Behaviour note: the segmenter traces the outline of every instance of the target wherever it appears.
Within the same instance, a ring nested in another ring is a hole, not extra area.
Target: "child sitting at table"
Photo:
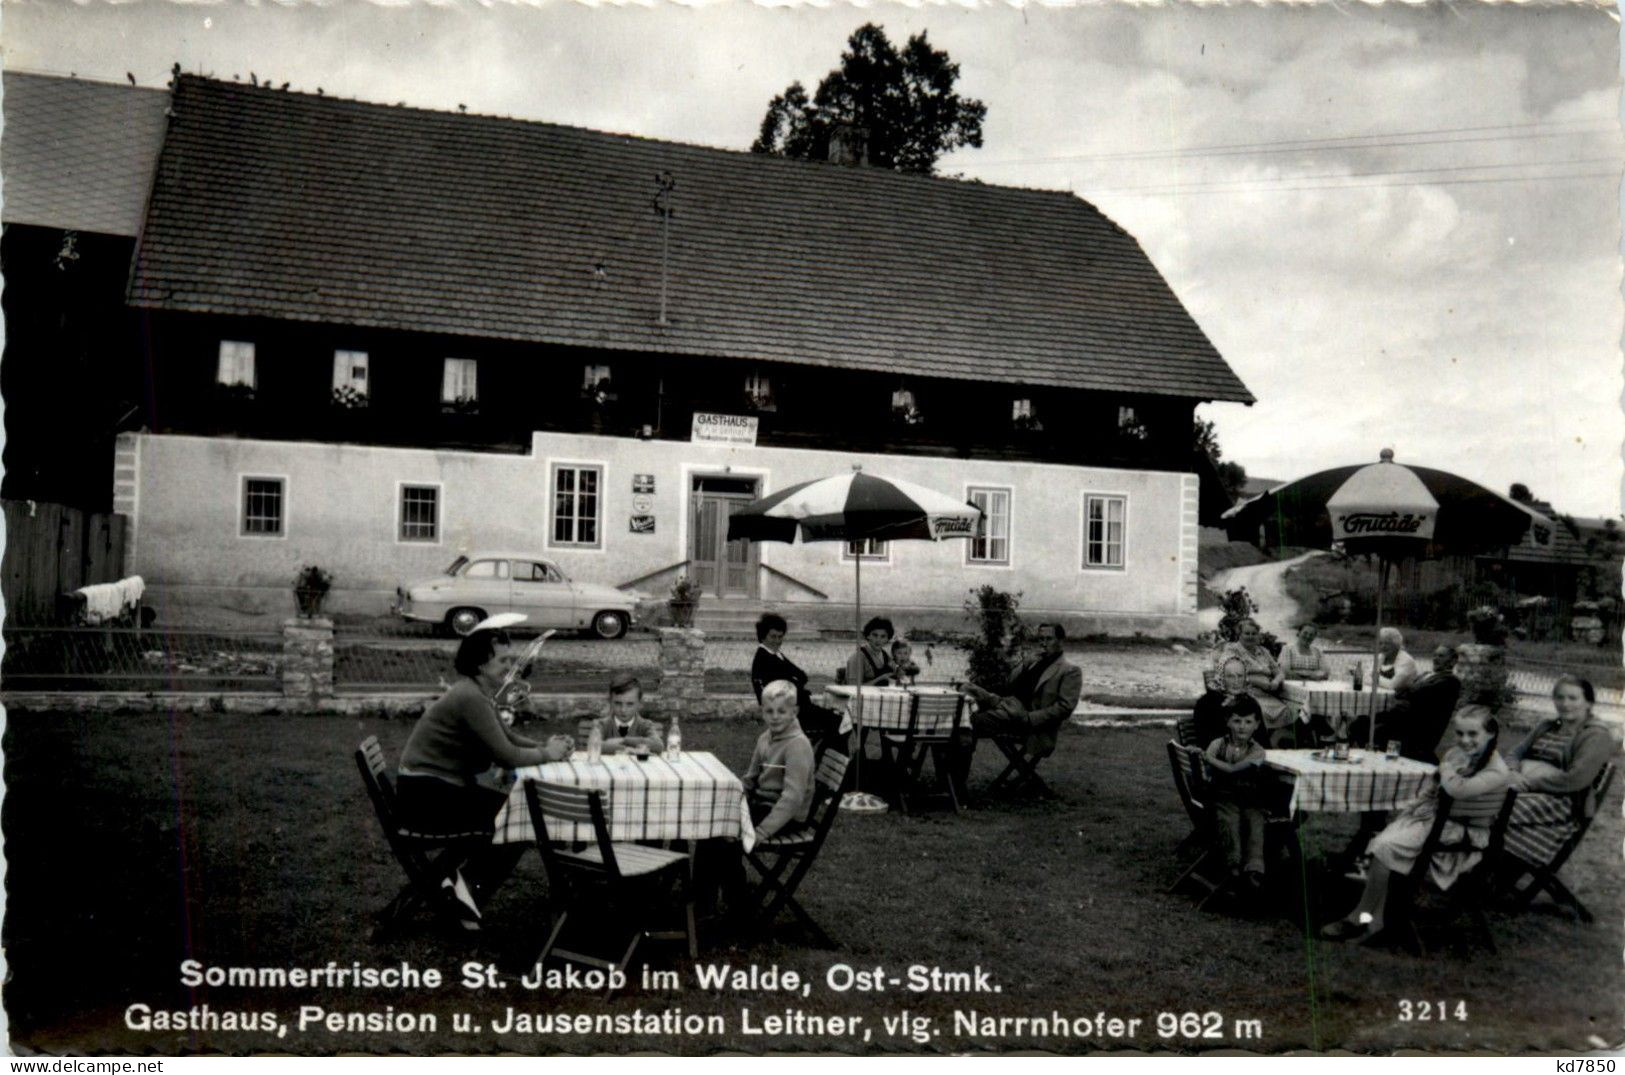
[[[1211,794],[1227,864],[1233,879],[1244,878],[1248,887],[1255,891],[1262,888],[1265,866],[1265,835],[1266,817],[1260,780],[1266,753],[1254,738],[1261,721],[1261,710],[1255,699],[1242,694],[1229,707],[1225,736],[1214,739],[1207,749],[1206,758],[1211,774]]]
[[[621,673],[612,680],[609,689],[609,714],[597,721],[603,740],[603,750],[607,753],[624,750],[630,752],[642,749],[657,752],[663,749],[664,741],[661,727],[641,715],[641,683],[632,673]]]
[[[903,638],[897,638],[892,643],[890,651],[895,670],[895,682],[899,685],[912,685],[921,670],[919,665],[913,661],[911,644]]]
[[[762,692],[761,709],[766,729],[758,739],[749,765],[742,779],[758,839],[770,837],[790,827],[805,823],[810,813],[814,789],[814,755],[812,746],[797,722],[798,704],[797,689],[791,681],[779,680],[767,685]]]

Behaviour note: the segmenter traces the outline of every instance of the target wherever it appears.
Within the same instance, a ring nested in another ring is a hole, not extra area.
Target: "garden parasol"
[[[803,482],[756,500],[734,512],[729,519],[728,540],[776,541],[790,543],[795,541],[932,540],[974,537],[982,511],[975,505],[906,481],[862,473],[860,465],[854,465],[852,473]],[[854,558],[854,621],[861,637],[861,555]],[[861,809],[876,808],[857,800],[874,798],[851,792],[843,801],[843,806]],[[862,692],[857,690],[860,764],[861,769]]]
[[[1398,464],[1391,449],[1382,450],[1379,463],[1330,469],[1281,485],[1230,509],[1223,517],[1232,540],[1249,540],[1262,531],[1272,536],[1277,547],[1329,548],[1338,543],[1348,552],[1377,554],[1380,563],[1376,616],[1379,632],[1383,624],[1383,598],[1391,563],[1404,558],[1475,552],[1519,543],[1534,517],[1526,508],[1467,479],[1446,471]],[[1374,745],[1376,696],[1374,690],[1370,745]],[[1380,681],[1374,654],[1373,687]]]

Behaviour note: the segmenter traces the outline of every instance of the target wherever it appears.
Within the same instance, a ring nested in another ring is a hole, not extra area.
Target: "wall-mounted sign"
[[[757,416],[747,416],[696,412],[693,416],[691,443],[720,443],[755,446],[757,440],[758,420]]]
[[[635,496],[633,504],[634,511],[639,514],[648,514],[652,509],[652,502],[647,496]]]
[[[632,481],[632,493],[637,494],[654,494],[655,490],[655,476],[651,474],[634,474]]]
[[[651,514],[632,514],[629,519],[629,532],[637,534],[654,534],[656,527],[656,517]]]

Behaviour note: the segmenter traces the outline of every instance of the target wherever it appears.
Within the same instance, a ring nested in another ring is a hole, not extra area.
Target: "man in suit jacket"
[[[641,684],[631,673],[622,673],[612,681],[609,691],[609,715],[599,719],[598,724],[606,751],[646,749],[657,752],[664,747],[662,728],[640,714]]]
[[[960,734],[959,778],[963,785],[977,740],[997,735],[1020,734],[1026,736],[1026,752],[1044,757],[1054,750],[1060,724],[1073,714],[1081,696],[1082,672],[1063,657],[1064,629],[1060,624],[1040,624],[1036,630],[1037,654],[1017,667],[1001,694],[976,685],[967,685],[965,690],[979,706],[972,716],[972,732]]]
[[[1396,739],[1400,741],[1402,756],[1436,765],[1444,752],[1438,749],[1447,732],[1461,693],[1461,682],[1453,673],[1458,656],[1454,646],[1442,644],[1434,650],[1432,671],[1418,676],[1406,686],[1396,690],[1394,704],[1377,718],[1377,746]],[[1365,742],[1366,719],[1355,721],[1351,734],[1356,742]]]

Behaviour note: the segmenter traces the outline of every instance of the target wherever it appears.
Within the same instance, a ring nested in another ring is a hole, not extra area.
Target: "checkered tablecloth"
[[[1422,797],[1436,770],[1435,766],[1405,758],[1388,759],[1383,754],[1360,750],[1352,752],[1358,761],[1337,762],[1316,757],[1318,750],[1266,750],[1265,757],[1267,765],[1293,780],[1294,785],[1290,803],[1290,811],[1340,813],[1389,810],[1399,808]]]
[[[954,720],[968,721],[969,706],[961,703],[961,693],[949,687],[918,686],[914,687],[861,687],[862,700],[861,723],[864,728],[902,732],[908,729],[913,695],[921,698],[921,731],[944,733],[951,730]],[[850,686],[832,685],[825,689],[825,703],[827,707],[844,709],[855,723],[859,720],[858,689]]]
[[[1315,715],[1329,720],[1339,717],[1354,718],[1370,715],[1373,695],[1371,689],[1355,692],[1351,684],[1328,681],[1288,681],[1283,683],[1281,694],[1297,721],[1307,722]],[[1394,691],[1388,688],[1378,688],[1376,692],[1377,713],[1385,712],[1393,705]]]
[[[517,769],[515,786],[496,820],[495,843],[531,842],[534,834],[522,787],[524,780],[536,779],[605,791],[611,837],[614,841],[740,839],[748,822],[741,780],[709,752],[683,752],[675,761],[656,754],[641,762],[628,754],[605,755],[598,763],[589,763],[582,753],[567,761]],[[549,833],[554,841],[587,842],[594,838],[590,826],[549,820]]]

